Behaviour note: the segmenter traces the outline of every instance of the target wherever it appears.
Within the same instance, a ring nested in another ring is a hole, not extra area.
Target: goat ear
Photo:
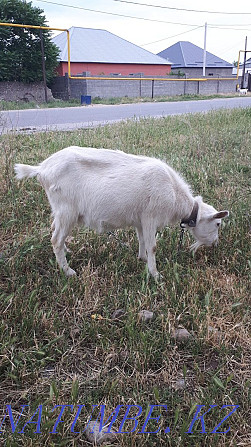
[[[218,212],[212,216],[215,219],[224,218],[228,216],[229,216],[229,211],[226,210]]]

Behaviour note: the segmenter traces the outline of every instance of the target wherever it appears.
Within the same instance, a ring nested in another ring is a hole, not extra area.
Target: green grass
[[[186,94],[188,95],[168,96],[155,96],[154,98],[148,97],[121,97],[123,98],[116,97],[104,98],[96,97],[92,97],[92,104],[114,105],[123,104],[128,104],[142,102],[170,102],[179,101],[202,100],[220,98],[229,98],[234,97],[239,95],[237,94],[222,94],[208,95]],[[19,110],[24,109],[47,108],[58,108],[73,107],[77,107],[81,105],[80,100],[72,99],[68,101],[58,100],[53,100],[46,103],[42,103],[17,101],[8,101],[0,100],[0,110]],[[85,104],[82,106],[86,106]]]
[[[88,446],[84,433],[72,434],[69,429],[79,404],[87,405],[74,431],[83,431],[92,405],[106,404],[107,414],[119,404],[139,404],[143,410],[139,425],[140,431],[149,404],[166,404],[168,409],[159,422],[149,422],[149,431],[161,426],[159,434],[120,434],[116,445],[123,447],[146,446],[208,446],[212,447],[250,445],[250,303],[248,291],[249,220],[248,195],[250,184],[251,109],[239,110],[130,121],[100,128],[58,133],[39,133],[32,135],[6,135],[1,138],[0,207],[0,266],[1,272],[0,299],[0,425],[6,404],[11,404],[16,421],[22,404],[30,405],[18,427],[19,431],[40,405],[44,405],[40,434],[34,434],[37,424],[28,424],[23,434],[12,434],[9,420],[3,424],[1,437],[6,446]],[[44,191],[35,179],[19,183],[14,178],[12,165],[16,162],[36,164],[53,152],[72,144],[76,145],[119,149],[132,153],[151,155],[164,159],[182,174],[193,187],[194,192],[219,209],[230,209],[230,216],[223,226],[217,249],[201,249],[193,257],[189,251],[190,238],[186,234],[183,249],[178,253],[179,228],[165,229],[158,234],[157,262],[164,281],[158,284],[148,277],[144,264],[137,260],[137,240],[133,230],[116,232],[116,238],[80,229],[70,243],[69,264],[79,273],[77,278],[66,279],[56,265],[50,242],[50,210]],[[201,434],[201,424],[194,425],[193,435],[186,434],[195,413],[195,404],[219,406],[205,416],[206,434]],[[74,413],[66,412],[61,418],[66,422],[58,424],[58,434],[49,434],[60,411],[50,409],[59,404],[74,404]],[[226,434],[209,434],[227,413],[221,405],[241,405],[218,431],[231,430]],[[180,326],[185,328],[194,336],[188,342],[179,343],[173,337],[173,331]],[[143,309],[154,311],[154,320],[148,324],[139,323],[138,312]],[[119,320],[112,320],[113,311],[120,308],[125,310],[125,316]],[[177,390],[176,381],[185,378],[186,388]],[[118,429],[122,415],[113,426]],[[164,432],[168,425],[171,431],[170,436]],[[123,429],[128,430],[133,427],[128,423]]]
[[[75,99],[77,100],[72,99],[68,101],[59,100],[53,99],[55,100],[50,100],[46,103],[38,103],[34,101],[27,102],[21,101],[10,101],[0,100],[0,111],[9,110],[21,110],[26,109],[47,108],[58,108],[73,107],[80,106],[80,100]]]
[[[219,94],[211,95],[189,94],[184,95],[168,96],[154,96],[154,98],[148,97],[128,97],[116,98],[118,97],[104,98],[95,97],[91,100],[93,104],[103,104],[107,105],[126,104],[142,102],[174,102],[181,101],[202,100],[220,98],[228,98],[235,97],[237,94]]]

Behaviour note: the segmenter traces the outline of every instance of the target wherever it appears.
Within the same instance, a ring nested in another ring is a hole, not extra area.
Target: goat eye
[[[218,228],[220,225],[220,223],[217,223]]]

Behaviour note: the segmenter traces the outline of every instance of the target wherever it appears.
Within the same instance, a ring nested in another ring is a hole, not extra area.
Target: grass
[[[116,105],[117,104],[126,104],[142,102],[172,102],[181,101],[202,100],[220,98],[228,98],[235,97],[237,94],[219,94],[211,95],[189,94],[184,95],[166,96],[154,96],[154,98],[148,97],[125,97],[119,98],[115,97],[109,98],[93,98],[92,101],[93,104],[103,104],[107,105],[112,104]]]
[[[119,405],[136,404],[142,406],[142,415],[139,419],[139,432],[150,404],[167,404],[159,422],[150,420],[146,431],[154,431],[161,425],[159,434],[119,434],[117,444],[122,447],[245,446],[251,445],[250,426],[250,302],[248,293],[249,215],[247,199],[250,188],[250,130],[251,108],[194,115],[130,121],[100,128],[58,133],[39,133],[32,135],[6,135],[1,138],[1,157],[0,188],[1,200],[0,267],[1,271],[0,330],[0,373],[1,377],[0,400],[0,425],[6,404],[12,405],[15,422],[20,414],[21,405],[30,405],[21,417],[17,430],[21,431],[24,424],[32,417],[39,405],[43,405],[40,434],[35,434],[36,424],[29,423],[22,434],[12,433],[8,417],[3,424],[0,436],[7,446],[88,446],[83,430],[91,412],[91,406],[105,404],[107,416]],[[189,252],[190,239],[186,234],[182,250],[178,253],[179,229],[163,229],[158,239],[157,263],[164,280],[158,284],[148,277],[144,264],[137,260],[137,242],[134,230],[116,231],[116,238],[80,229],[70,243],[70,266],[78,271],[78,278],[66,279],[57,268],[50,242],[50,210],[43,190],[35,179],[17,184],[13,175],[13,163],[18,162],[35,164],[57,150],[72,144],[84,146],[113,148],[162,158],[183,174],[196,193],[219,209],[230,209],[230,217],[225,221],[217,250],[201,249],[193,257]],[[205,416],[206,433],[200,433],[202,429],[200,422],[194,425],[192,434],[186,434],[195,413],[196,405],[205,405],[205,411],[213,404],[219,405]],[[221,409],[223,405],[239,405],[238,409],[217,431],[231,430],[225,434],[209,434],[231,408]],[[74,412],[66,409],[56,434],[50,434],[59,412],[54,405],[72,404]],[[186,342],[177,342],[173,337],[173,330],[183,326],[194,336]],[[143,309],[154,311],[154,320],[146,325],[139,321],[138,312]],[[79,404],[86,404],[75,427],[76,435],[70,429]],[[126,315],[118,320],[112,320],[113,311],[123,308]],[[179,389],[177,379],[185,379],[185,388]],[[118,429],[123,416],[119,416],[113,427]],[[133,423],[127,422],[123,430],[131,431]],[[170,426],[170,434],[165,433],[166,426]],[[39,420],[36,412],[32,422]]]
[[[46,103],[38,103],[34,101],[24,102],[26,101],[10,101],[0,100],[0,111],[9,110],[22,110],[26,109],[47,108],[56,108],[75,107],[80,106],[80,100],[74,99],[67,101],[60,100],[54,99],[55,100],[50,100]]]
[[[238,94],[222,94],[208,95],[186,94],[188,95],[166,96],[155,96],[154,98],[148,97],[124,97],[120,98],[118,97],[104,98],[96,97],[92,97],[92,104],[116,105],[121,104],[128,104],[142,102],[170,102],[179,101],[202,100],[220,98],[229,98],[238,96]],[[9,110],[33,109],[38,108],[58,108],[73,107],[77,107],[81,105],[80,100],[72,99],[68,101],[58,100],[53,100],[46,103],[27,102],[19,101],[8,101],[0,100],[0,111]]]

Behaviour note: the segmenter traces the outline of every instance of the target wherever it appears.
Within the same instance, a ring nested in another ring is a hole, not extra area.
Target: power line
[[[224,48],[223,49],[222,51],[226,52],[226,53],[234,48],[238,47],[243,43],[243,39],[242,39],[237,42],[235,42],[235,44],[230,46],[229,48],[229,46]]]
[[[44,3],[51,4],[64,7],[93,12],[98,13],[115,16],[134,19],[147,21],[154,22],[170,24],[186,26],[199,26],[196,24],[191,24],[175,22],[166,21],[162,20],[152,19],[141,17],[126,15],[124,14],[114,13],[98,10],[70,5],[54,2],[47,0],[34,0],[36,1]]]
[[[216,25],[208,24],[209,27],[215,29],[229,30],[233,31],[231,30],[242,31],[251,31],[251,29],[239,28],[229,28],[224,26],[220,26]],[[249,26],[251,25],[246,25]],[[233,24],[232,26],[234,26]]]
[[[187,31],[170,36],[162,39],[151,42],[144,44],[139,45],[142,47],[147,46],[151,44],[157,43],[162,41],[170,39],[178,36],[181,35],[194,31],[200,28],[204,28],[204,25],[200,25],[202,26],[199,26],[195,28],[193,28]]]
[[[250,22],[249,24],[210,24],[209,22],[209,26],[213,27],[232,27],[236,26],[240,27],[247,26],[251,26]],[[240,31],[244,30],[242,29],[244,28],[239,28]],[[223,28],[225,29],[227,28]]]
[[[163,41],[176,37],[180,35],[181,35],[194,31],[200,28],[204,28],[204,25],[202,25],[191,29],[187,31],[182,32],[174,35],[163,38],[155,41],[139,45],[142,47],[146,46]],[[223,28],[215,26],[212,26],[208,25],[208,27],[216,29],[234,30],[236,30],[240,31],[239,29],[231,28]],[[251,31],[251,30],[247,29],[247,31]]]
[[[158,5],[154,5],[150,4],[142,3],[126,0],[113,0],[113,1],[130,4],[144,6],[156,8],[167,9],[181,11],[193,12],[202,13],[218,14],[229,15],[245,15],[250,14],[251,16],[251,12],[229,12],[217,11],[199,10],[193,9],[179,8],[166,6]]]
[[[128,15],[116,13],[109,12],[100,10],[96,10],[88,8],[81,7],[55,2],[48,0],[34,0],[36,1],[49,4],[65,7],[80,10],[88,11],[96,13],[104,14],[108,15],[134,19],[153,22],[171,24],[185,26],[201,26],[197,24],[192,24],[176,22],[167,21],[142,17]],[[246,25],[241,24],[229,25],[223,25],[209,24],[210,27],[215,27],[219,28],[222,26],[250,26],[250,24],[244,24]],[[249,31],[250,30],[241,28],[240,30],[245,30]],[[231,29],[229,28],[221,28],[224,29]],[[115,1],[121,1],[119,0],[112,0]]]

